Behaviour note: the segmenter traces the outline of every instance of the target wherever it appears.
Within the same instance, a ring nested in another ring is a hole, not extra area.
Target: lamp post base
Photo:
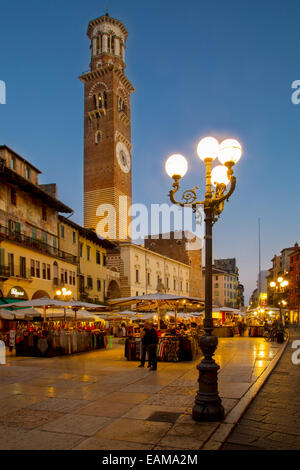
[[[200,338],[200,346],[205,357],[204,358],[197,367],[199,374],[199,380],[198,378],[199,388],[195,400],[195,404],[192,411],[192,418],[196,421],[219,421],[223,419],[225,414],[220,397],[218,393],[218,375],[219,365],[214,361],[213,356],[218,343],[218,340],[216,336],[210,334],[206,334]]]

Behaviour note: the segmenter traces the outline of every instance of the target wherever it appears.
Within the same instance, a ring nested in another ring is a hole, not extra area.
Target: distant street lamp
[[[220,144],[214,137],[206,137],[200,140],[197,149],[198,156],[206,164],[206,185],[205,200],[199,201],[196,193],[198,186],[183,192],[180,202],[174,197],[180,188],[180,179],[186,174],[188,167],[185,157],[178,154],[172,155],[166,160],[165,168],[168,175],[174,180],[172,188],[169,193],[171,202],[182,207],[187,206],[192,208],[195,213],[198,205],[203,205],[205,216],[205,312],[204,327],[205,333],[200,340],[200,346],[205,357],[197,367],[199,374],[199,389],[196,396],[192,416],[195,421],[220,421],[224,416],[224,411],[218,391],[218,375],[219,366],[213,358],[218,342],[218,338],[212,334],[213,329],[212,306],[212,226],[218,219],[224,208],[224,203],[234,191],[236,184],[236,179],[233,173],[233,167],[240,159],[242,152],[241,144],[233,139],[226,139]],[[212,168],[212,163],[217,157],[222,164]],[[227,184],[231,185],[227,191]]]
[[[61,297],[65,300],[65,298],[70,296],[72,295],[72,291],[71,290],[67,290],[64,286],[64,288],[61,289],[63,290],[57,290],[56,292],[56,296]]]
[[[286,289],[289,284],[287,280],[282,277],[278,277],[277,281],[274,281],[270,282],[270,287],[275,290],[278,300],[279,298],[278,306],[279,304],[280,314],[280,322],[281,326],[283,324],[282,317],[282,307],[286,307],[287,303],[283,298],[286,292]]]
[[[64,286],[62,289],[63,290],[57,290],[56,292],[56,296],[58,297],[62,297],[64,302],[66,299],[66,297],[70,297],[72,295],[72,291],[71,290],[67,290]],[[66,320],[66,310],[64,306],[64,320]]]

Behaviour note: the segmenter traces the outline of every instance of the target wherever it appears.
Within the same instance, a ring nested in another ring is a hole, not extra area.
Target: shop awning
[[[0,305],[3,305],[5,309],[10,309],[11,305],[12,304],[16,304],[20,302],[22,302],[22,300],[7,298],[8,297],[4,297],[0,298]]]
[[[0,319],[7,320],[14,320],[14,314],[10,311],[6,309],[0,309]]]
[[[105,306],[101,305],[83,302],[77,301],[64,301],[46,298],[39,299],[35,299],[24,301],[15,302],[15,301],[10,304],[10,307],[18,308],[23,307],[33,307],[48,308],[52,307],[71,308],[76,309],[87,308],[95,310],[103,309],[107,308]]]
[[[151,302],[158,303],[156,302],[163,303],[170,303],[183,302],[200,303],[204,304],[204,299],[193,297],[168,294],[158,292],[153,294],[147,294],[140,296],[135,296],[124,298],[112,299],[107,302],[111,305],[127,305],[145,303]]]

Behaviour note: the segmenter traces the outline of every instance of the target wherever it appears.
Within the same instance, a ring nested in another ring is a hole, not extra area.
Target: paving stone
[[[249,382],[238,382],[232,383],[224,382],[220,382],[219,387],[219,393],[222,399],[223,398],[227,398],[238,399],[242,397],[245,394],[249,387]]]
[[[122,440],[130,442],[135,442],[147,444],[157,444],[172,426],[171,424],[162,422],[156,422],[144,420],[137,420],[125,418],[122,418],[103,428],[100,432],[95,435],[96,438],[101,438],[112,439],[117,438],[118,440]]]
[[[140,403],[145,401],[149,396],[150,395],[144,393],[122,392],[113,392],[100,399],[102,404],[103,403],[127,403],[140,404]]]
[[[194,398],[197,392],[196,384],[194,387],[174,386],[170,385],[163,388],[159,393],[169,395],[167,394],[184,395],[192,395]]]
[[[14,426],[19,428],[32,429],[43,425],[61,416],[61,414],[56,412],[51,411],[45,411],[26,409],[21,409],[12,413],[8,413],[0,418],[0,425],[5,425]]]
[[[48,399],[35,404],[29,407],[34,410],[44,410],[62,412],[66,413],[75,409],[81,408],[88,403],[90,403],[85,400],[78,400],[62,398],[48,398]]]
[[[197,423],[193,422],[193,424],[189,423],[176,423],[171,429],[168,433],[168,436],[188,436],[192,437],[196,440],[198,440],[202,442],[206,440],[213,433],[216,428],[216,423]]]
[[[39,430],[35,430],[27,433],[26,436],[21,439],[18,444],[17,449],[24,450],[67,450],[72,449],[76,445],[80,443],[83,438],[79,436],[72,434],[68,434],[48,432]]]
[[[115,440],[111,440],[103,438],[93,438],[95,437],[84,440],[77,446],[76,446],[71,450],[131,450],[150,450],[154,447],[151,445],[143,444],[134,442],[130,442]]]
[[[149,398],[143,403],[146,405],[158,405],[162,406],[175,407],[192,406],[194,403],[194,397],[192,396],[180,395],[170,394],[172,395],[160,394],[156,394]]]
[[[160,391],[165,389],[166,388],[162,385],[148,385],[136,384],[137,383],[127,386],[121,390],[122,392],[137,393],[144,393],[149,395],[150,394],[160,392]]]
[[[159,442],[159,446],[161,446],[166,450],[171,450],[175,448],[177,450],[199,450],[203,442],[200,441],[189,436],[176,436],[167,434],[166,436],[162,438]]]
[[[87,415],[71,414],[67,414],[59,417],[57,419],[53,420],[42,427],[43,430],[55,432],[67,433],[80,435],[87,436],[91,436],[97,432],[106,425],[112,421],[110,418],[91,416]]]
[[[114,403],[112,402],[104,404],[104,403],[97,401],[98,402],[93,402],[88,405],[83,407],[75,412],[76,414],[80,414],[94,416],[104,417],[117,418],[122,416],[134,407],[136,405],[133,403]]]

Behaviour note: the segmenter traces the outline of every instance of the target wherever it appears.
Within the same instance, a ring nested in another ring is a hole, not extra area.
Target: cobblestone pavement
[[[217,427],[219,423],[195,423],[191,418],[191,412],[197,388],[197,361],[178,363],[159,363],[157,372],[137,367],[138,363],[125,361],[124,346],[115,343],[112,349],[54,358],[24,358],[8,357],[8,364],[0,367],[0,449],[93,449],[97,450],[180,449],[200,449]],[[220,339],[215,360],[220,364],[219,389],[226,412],[229,412],[257,379],[281,349],[280,345],[267,343],[261,338],[236,338]]]
[[[290,329],[290,342],[278,364],[248,409],[223,446],[221,450],[300,450],[300,365],[293,365],[291,358],[292,354],[295,350],[291,348],[293,340],[300,340],[300,330],[294,330]]]

